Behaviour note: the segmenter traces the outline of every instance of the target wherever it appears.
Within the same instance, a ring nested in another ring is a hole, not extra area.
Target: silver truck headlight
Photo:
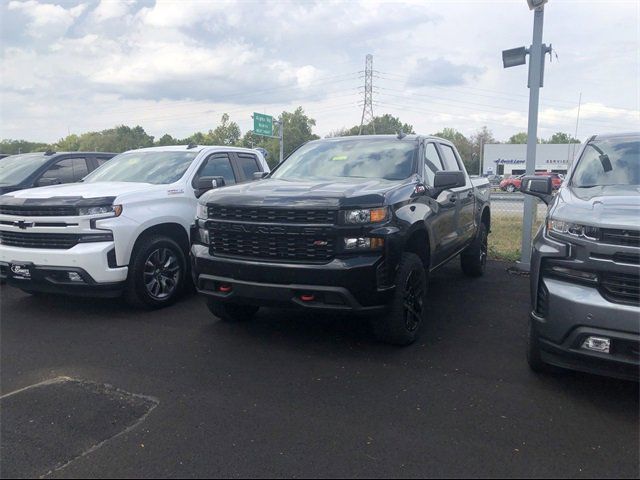
[[[202,219],[207,219],[208,217],[208,208],[206,204],[204,204],[198,203],[197,207],[196,216],[197,218]]]
[[[121,215],[123,209],[122,205],[110,205],[106,206],[83,207],[79,208],[78,213],[81,216],[87,216],[98,215],[111,214],[116,217]]]
[[[578,238],[581,237],[592,240],[597,240],[599,237],[599,228],[566,221],[549,218],[547,221],[547,230],[552,234]]]
[[[384,221],[388,218],[388,208],[384,207],[384,208],[349,210],[344,212],[344,218],[345,224],[352,225],[356,225],[372,223],[378,223]]]

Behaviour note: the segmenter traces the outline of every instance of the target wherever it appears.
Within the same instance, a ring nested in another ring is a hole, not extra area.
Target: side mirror
[[[434,196],[437,196],[442,191],[454,188],[462,187],[466,185],[466,178],[463,171],[436,171],[434,179]]]
[[[253,180],[259,180],[265,178],[268,174],[268,172],[254,172],[253,175]]]
[[[526,176],[522,178],[520,190],[522,193],[534,196],[539,198],[547,204],[549,204],[553,198],[552,191],[553,193],[553,182],[551,176]]]
[[[46,178],[42,178],[37,181],[36,185],[40,187],[47,186],[62,184],[62,183],[58,178],[44,177]]]
[[[198,198],[208,191],[212,189],[219,188],[225,186],[225,182],[224,177],[220,176],[203,176],[205,177],[200,177],[197,181],[195,194]]]

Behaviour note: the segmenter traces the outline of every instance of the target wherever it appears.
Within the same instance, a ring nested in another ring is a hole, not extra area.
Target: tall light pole
[[[503,66],[508,68],[526,63],[526,54],[530,55],[528,86],[530,91],[529,100],[528,133],[526,163],[526,175],[535,175],[539,97],[539,89],[543,86],[544,70],[544,58],[546,53],[551,52],[551,46],[547,46],[542,43],[544,12],[544,5],[549,0],[527,0],[530,9],[534,10],[533,40],[529,49],[522,47],[503,51]],[[530,267],[532,234],[535,204],[532,196],[526,195],[524,201],[523,231],[521,245],[521,257],[517,267],[522,270],[529,271]]]

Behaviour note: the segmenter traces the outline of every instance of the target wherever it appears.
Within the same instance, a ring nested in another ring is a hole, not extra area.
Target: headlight
[[[595,227],[549,218],[547,221],[547,230],[552,234],[557,234],[574,237],[581,237],[592,240],[596,240],[599,239],[599,229]]]
[[[351,225],[374,223],[378,223],[386,220],[388,216],[388,208],[377,208],[375,209],[361,209],[345,211],[344,214],[345,223]]]
[[[111,214],[116,217],[120,215],[123,209],[122,205],[110,205],[106,206],[84,207],[79,208],[78,212],[80,216],[87,216],[96,215]]]
[[[196,217],[202,219],[207,219],[208,217],[208,209],[206,204],[204,204],[198,203],[197,208]]]

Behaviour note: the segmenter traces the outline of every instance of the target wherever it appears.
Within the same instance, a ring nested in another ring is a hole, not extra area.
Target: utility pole
[[[530,48],[521,47],[503,51],[503,64],[505,68],[526,64],[526,55],[529,54],[530,60],[529,64],[528,85],[530,92],[529,101],[528,132],[526,166],[526,175],[535,175],[539,97],[539,90],[543,86],[545,54],[552,51],[552,47],[542,44],[544,12],[544,5],[549,0],[527,0],[530,9],[534,11],[533,39]],[[521,257],[517,265],[520,270],[529,271],[530,267],[532,235],[535,205],[533,196],[525,195],[524,202],[523,228],[521,246]]]
[[[284,154],[283,156],[284,148],[284,116],[282,116],[282,120],[276,121],[276,122],[279,126],[279,145],[280,149],[279,154],[279,162],[281,163],[284,159]]]
[[[359,135],[362,135],[363,126],[370,123],[373,130],[373,134],[375,134],[375,130],[373,110],[373,55],[369,54],[366,57],[364,76],[365,81],[364,88],[364,100],[362,116],[359,131]]]

